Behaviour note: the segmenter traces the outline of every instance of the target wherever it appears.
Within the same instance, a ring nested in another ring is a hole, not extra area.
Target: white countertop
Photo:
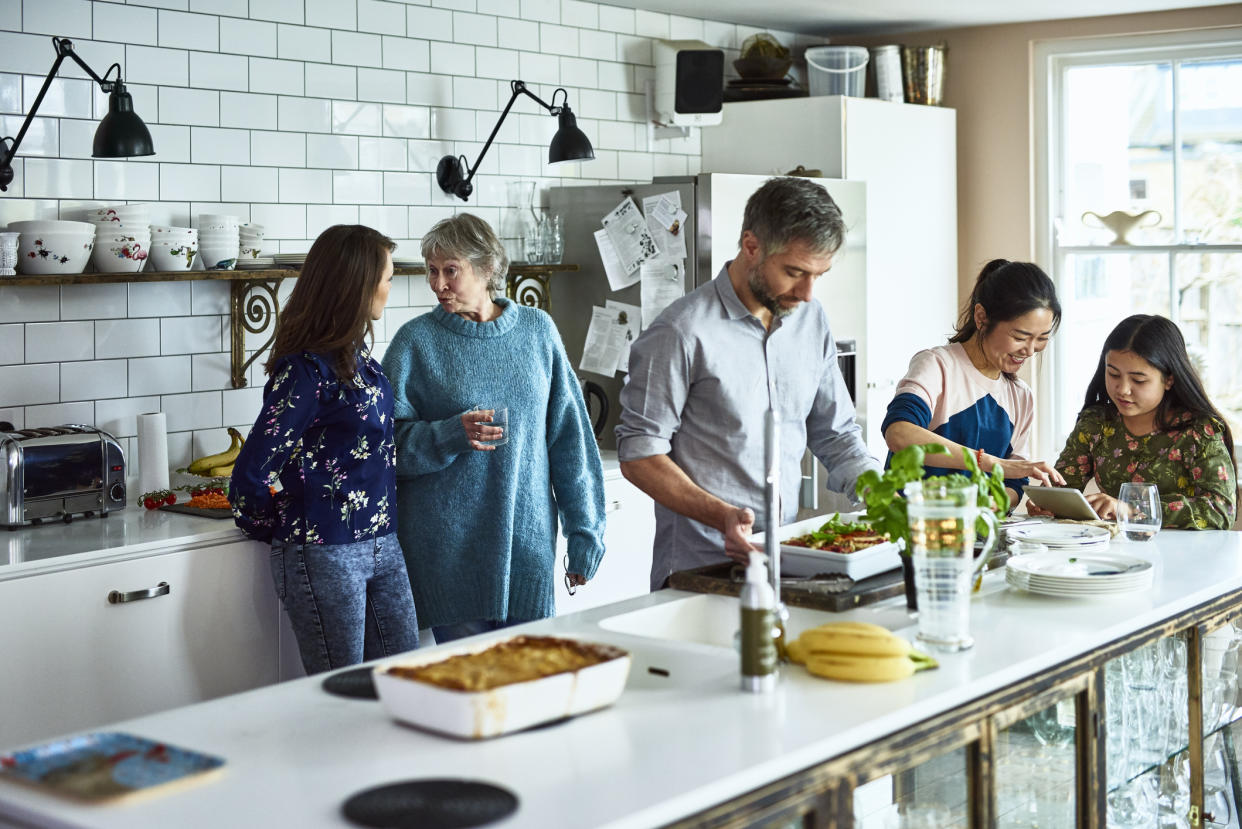
[[[941,667],[898,683],[854,686],[815,679],[796,666],[784,666],[776,692],[766,696],[738,692],[737,658],[730,650],[702,645],[666,643],[605,630],[597,623],[608,616],[684,599],[692,594],[666,591],[526,626],[525,631],[572,633],[625,647],[636,655],[630,683],[615,706],[556,725],[481,742],[445,738],[393,723],[376,702],[336,698],[320,690],[321,678],[310,678],[116,724],[114,728],[221,756],[228,762],[221,776],[124,805],[83,807],[16,786],[0,784],[0,815],[48,826],[135,827],[348,826],[339,809],[348,796],[370,787],[415,777],[463,777],[499,783],[518,794],[520,809],[499,827],[650,827],[684,817],[921,721],[1242,586],[1242,533],[1166,531],[1147,544],[1116,542],[1112,550],[1153,560],[1157,566],[1151,590],[1099,599],[1060,599],[1022,594],[1006,587],[1002,570],[990,572],[972,604],[971,628],[977,645],[965,653],[939,656]],[[914,630],[901,598],[825,618],[874,620],[912,638]],[[645,665],[658,663],[691,670],[691,678],[669,682],[647,675]]]
[[[149,511],[139,505],[130,506],[102,517],[77,518],[68,524],[58,521],[11,530],[0,529],[0,581],[91,564],[97,564],[158,552],[167,552],[192,546],[240,540],[244,537],[231,520],[207,518],[159,510]],[[601,454],[605,480],[622,479],[615,451],[605,449]]]

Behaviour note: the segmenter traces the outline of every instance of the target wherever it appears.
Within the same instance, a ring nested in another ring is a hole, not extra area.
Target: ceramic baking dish
[[[901,566],[899,545],[893,542],[888,542],[851,553],[840,553],[781,544],[781,564],[782,576],[797,577],[807,577],[825,573],[844,574],[857,581]],[[783,526],[779,530],[779,537],[783,540],[793,538],[819,529],[831,516],[822,515]],[[843,513],[840,520],[848,522],[859,520],[861,513]],[[763,548],[763,535],[757,533],[751,541]]]
[[[376,667],[373,674],[381,704],[394,719],[422,728],[468,739],[489,738],[602,708],[614,703],[624,690],[632,659],[628,652],[610,645],[586,642],[572,637],[536,637],[512,636],[458,647],[437,648],[413,654]],[[461,654],[478,654],[503,643],[520,643],[531,640],[570,642],[595,654],[601,661],[585,667],[479,691],[455,690],[393,673],[394,669],[429,665]]]

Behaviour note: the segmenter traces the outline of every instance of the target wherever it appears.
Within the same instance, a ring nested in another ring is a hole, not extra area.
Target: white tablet
[[[1058,487],[1025,485],[1024,491],[1031,501],[1043,509],[1051,511],[1056,517],[1085,520],[1100,520],[1098,515],[1086,499],[1081,491],[1072,487]]]

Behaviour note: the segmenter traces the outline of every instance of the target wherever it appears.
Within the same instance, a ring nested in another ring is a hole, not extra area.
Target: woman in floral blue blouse
[[[272,544],[271,566],[275,589],[289,616],[306,671],[312,674],[410,650],[418,646],[418,624],[404,557],[395,532],[395,452],[392,390],[378,363],[371,356],[366,343],[387,302],[393,274],[391,239],[362,225],[336,225],[325,230],[314,243],[279,320],[275,341],[265,368],[269,376],[259,416],[234,466],[230,492],[236,523],[249,537]]]

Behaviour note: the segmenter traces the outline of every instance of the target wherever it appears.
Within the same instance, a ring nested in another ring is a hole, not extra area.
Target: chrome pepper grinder
[[[784,624],[788,614],[779,598],[780,573],[780,554],[777,527],[779,523],[779,447],[776,412],[769,407],[765,419],[765,445],[766,487],[764,507],[766,528],[766,556],[753,550],[740,596],[741,620],[740,640],[741,652],[741,687],[744,692],[761,693],[775,690],[783,640]],[[763,561],[766,557],[770,569],[765,573]]]

